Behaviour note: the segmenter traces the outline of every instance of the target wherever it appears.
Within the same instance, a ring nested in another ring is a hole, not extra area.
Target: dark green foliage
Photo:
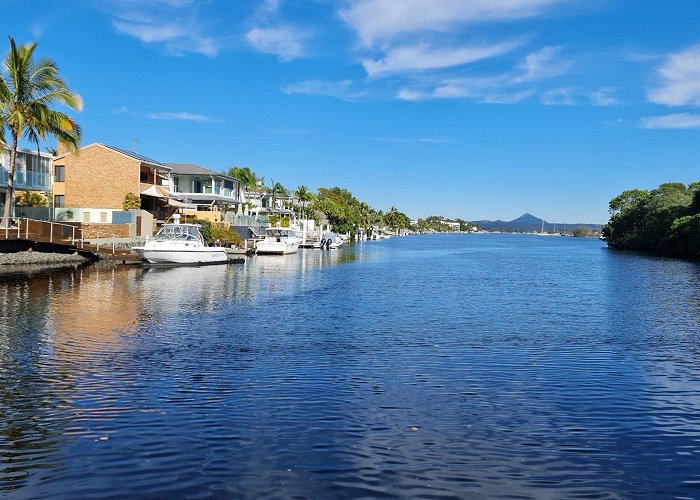
[[[611,219],[603,229],[603,235],[611,247],[649,251],[663,254],[697,258],[700,254],[700,186],[697,182],[687,186],[681,183],[666,183],[651,191],[634,189],[626,191],[611,201],[609,207]]]
[[[41,194],[36,192],[24,191],[17,197],[16,202],[16,206],[37,207],[47,207],[47,201],[45,197]]]
[[[575,228],[572,234],[573,234],[574,237],[588,237],[592,236],[596,233],[595,232],[592,228],[585,226],[580,226],[576,228]]]
[[[215,239],[213,232],[213,225],[210,221],[206,220],[193,218],[186,221],[188,223],[201,225],[200,226],[199,230],[206,244],[207,243],[212,243]]]
[[[345,188],[335,187],[331,189],[325,188],[319,188],[317,197],[314,203],[314,208],[324,212],[330,223],[334,231],[339,233],[354,232],[358,226],[360,214],[360,202]]]
[[[431,215],[424,219],[419,218],[413,229],[424,232],[449,232],[453,230],[451,226],[446,223],[448,222],[458,222],[460,226],[460,231],[469,232],[473,226],[473,223],[460,219],[450,219],[440,216]]]

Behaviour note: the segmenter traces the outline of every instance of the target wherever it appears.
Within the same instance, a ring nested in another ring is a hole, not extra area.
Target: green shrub
[[[141,201],[140,197],[132,192],[128,192],[125,196],[122,205],[123,210],[138,209],[141,207]]]

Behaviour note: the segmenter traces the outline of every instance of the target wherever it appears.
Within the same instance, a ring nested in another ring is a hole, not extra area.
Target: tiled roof
[[[122,149],[106,144],[101,144],[103,146],[135,159],[142,162],[164,167],[166,167],[166,165],[162,163],[147,157],[134,152]]]
[[[192,175],[214,175],[222,177],[229,179],[236,179],[223,173],[204,168],[194,164],[188,163],[167,163],[166,165],[172,169],[171,172],[173,174]]]

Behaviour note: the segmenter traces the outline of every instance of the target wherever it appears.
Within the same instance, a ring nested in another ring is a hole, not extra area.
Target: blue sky
[[[216,170],[249,165],[256,173],[290,188],[344,186],[375,208],[388,209],[393,204],[413,218],[435,214],[468,219],[512,219],[527,211],[553,222],[606,222],[608,201],[626,188],[653,188],[665,181],[699,181],[700,153],[700,2],[693,0],[421,0],[90,0],[52,1],[4,0],[3,30],[19,43],[38,41],[38,55],[54,58],[71,87],[84,97],[84,110],[75,116],[84,129],[84,144],[101,142],[132,150],[164,162],[191,162]]]

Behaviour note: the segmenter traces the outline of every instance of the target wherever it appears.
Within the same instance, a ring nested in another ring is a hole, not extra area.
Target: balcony
[[[51,186],[51,174],[28,171],[15,171],[14,180],[14,186],[16,190],[49,191]],[[9,171],[2,167],[0,167],[0,187],[6,187],[9,179]]]
[[[226,203],[239,203],[240,201],[237,190],[224,188],[216,185],[213,187],[210,185],[202,185],[196,192],[189,189],[178,186],[173,186],[171,192],[178,195],[179,197],[186,198],[190,200],[209,199]]]

